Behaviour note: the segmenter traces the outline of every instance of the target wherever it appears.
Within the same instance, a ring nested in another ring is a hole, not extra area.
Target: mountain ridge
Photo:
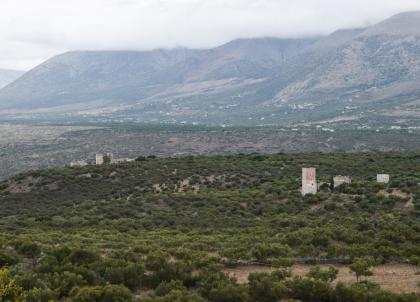
[[[22,71],[6,69],[0,69],[0,89],[6,86],[14,81],[22,75],[25,73]]]
[[[420,116],[416,103],[420,96],[417,86],[420,76],[420,12],[410,12],[396,15],[368,28],[342,29],[324,37],[293,39],[265,38],[251,39],[238,39],[212,49],[162,49],[141,52],[131,51],[111,51],[69,52],[55,57],[35,68],[10,85],[0,90],[0,115],[23,112],[28,113],[60,111],[79,117],[121,119],[145,122],[218,124],[246,125],[250,124],[287,125],[310,123],[349,116],[358,122],[371,119],[374,123],[393,124],[402,122],[407,125],[417,124]]]
[[[102,91],[109,95],[109,90],[117,91],[120,87],[141,86],[147,95],[149,89],[153,91],[153,86],[174,85],[186,82],[209,81],[231,78],[253,78],[264,77],[269,74],[270,63],[280,61],[279,57],[287,56],[283,53],[274,51],[283,48],[287,51],[288,43],[304,43],[308,40],[285,40],[264,38],[251,40],[257,43],[263,43],[267,47],[259,47],[266,50],[265,54],[270,54],[264,64],[256,64],[257,60],[262,61],[263,54],[253,58],[252,54],[244,48],[238,47],[238,44],[250,44],[248,40],[236,40],[216,48],[208,50],[192,50],[183,48],[167,50],[160,49],[146,52],[124,51],[81,51],[69,52],[56,56],[28,72],[18,81],[1,91],[0,101],[9,98],[10,105],[20,104],[31,105],[31,99],[37,100],[37,105],[45,105],[45,98],[62,98],[66,104],[66,92],[63,88],[75,88],[79,90],[79,94],[96,90],[100,100]],[[143,93],[135,91],[132,95],[139,94],[137,98],[141,98]],[[30,89],[25,90],[20,88],[21,83]],[[111,88],[103,87],[108,82]],[[285,45],[276,45],[276,42],[284,43]],[[125,95],[119,96],[125,101]],[[56,100],[56,104],[64,104]],[[0,108],[4,108],[4,104],[0,104]],[[87,100],[82,95],[82,101]],[[258,45],[254,45],[258,50]]]

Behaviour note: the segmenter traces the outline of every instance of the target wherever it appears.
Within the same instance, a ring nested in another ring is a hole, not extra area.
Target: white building
[[[377,182],[380,183],[388,184],[390,180],[390,175],[388,174],[378,174],[377,177]]]
[[[127,158],[115,158],[117,159],[112,159],[112,162],[110,163],[115,164],[121,163],[134,162],[135,160],[136,159]]]
[[[70,163],[70,167],[83,167],[88,165],[88,163],[87,162],[83,160],[78,160],[80,161],[73,161]]]

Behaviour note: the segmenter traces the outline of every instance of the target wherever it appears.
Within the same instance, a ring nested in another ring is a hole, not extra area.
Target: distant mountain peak
[[[420,35],[420,11],[411,11],[397,14],[369,28],[363,35],[382,35],[380,34],[405,36],[412,35]]]
[[[408,11],[399,13],[392,16],[387,20],[390,21],[388,20],[398,19],[417,18],[420,18],[420,10],[418,11]]]

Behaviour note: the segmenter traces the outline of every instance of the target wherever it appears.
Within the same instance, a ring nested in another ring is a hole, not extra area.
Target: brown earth
[[[420,280],[420,275],[416,275],[414,269],[408,265],[400,264],[388,264],[375,267],[372,269],[373,275],[365,279],[379,284],[382,288],[390,291],[399,293],[404,292],[413,292],[420,293],[420,289],[417,285]],[[238,283],[246,283],[249,274],[256,272],[265,272],[269,273],[276,269],[270,267],[256,266],[242,266],[244,267],[228,268],[224,269],[224,272],[237,279]],[[339,273],[337,279],[334,283],[336,283],[340,281],[348,284],[356,282],[356,278],[346,266],[335,266],[339,269]],[[293,275],[304,276],[309,270],[311,266],[307,265],[295,265],[292,269]],[[329,265],[320,265],[321,268],[327,268]]]

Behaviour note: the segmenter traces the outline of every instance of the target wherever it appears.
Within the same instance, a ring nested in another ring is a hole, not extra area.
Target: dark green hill
[[[5,218],[16,215],[28,215],[37,219],[51,220],[55,216],[83,216],[90,227],[103,223],[98,217],[114,220],[131,219],[138,225],[176,226],[189,225],[215,227],[230,225],[234,227],[245,224],[252,227],[257,217],[274,218],[280,213],[298,213],[313,210],[311,206],[319,204],[319,211],[329,208],[347,211],[359,210],[363,213],[380,213],[402,209],[402,213],[413,213],[413,204],[420,193],[420,153],[376,153],[330,154],[313,153],[294,155],[234,155],[230,156],[170,158],[166,159],[143,158],[133,163],[75,168],[62,168],[34,171],[18,175],[0,184],[0,215]],[[302,198],[299,193],[301,168],[309,166],[317,167],[319,180],[328,183],[334,175],[351,175],[353,184],[343,189],[345,194],[327,188],[317,196]],[[376,193],[387,188],[374,182],[377,173],[391,173],[390,192],[394,190],[400,193],[386,198]],[[154,219],[163,214],[166,219]]]
[[[279,297],[296,298],[306,302],[317,301],[417,301],[417,295],[395,295],[380,291],[376,285],[369,283],[335,287],[323,281],[304,278],[290,278],[287,272],[280,270],[272,275],[257,274],[249,279],[250,285],[239,285],[221,273],[219,269],[230,265],[257,263],[281,268],[296,262],[346,264],[353,262],[370,266],[385,263],[409,263],[418,268],[416,255],[420,254],[420,225],[418,220],[420,205],[420,152],[407,153],[300,154],[209,156],[177,158],[139,158],[135,163],[32,171],[18,175],[0,184],[0,266],[10,266],[14,280],[25,287],[25,295],[34,294],[35,289],[46,296],[64,299],[70,297],[68,301],[118,301],[94,299],[95,295],[142,296],[146,289],[167,298],[138,299],[147,302],[174,301],[174,294],[193,299],[180,301],[254,301],[249,296],[261,296],[269,288],[283,288]],[[351,175],[353,183],[334,189],[325,184],[317,195],[302,197],[299,192],[301,167],[317,166],[320,181],[329,182],[334,175]],[[390,185],[375,183],[376,173],[391,173]],[[322,288],[322,300],[313,300],[305,294]],[[256,284],[254,278],[265,278],[266,285]],[[207,286],[217,291],[217,297],[206,291]],[[241,296],[236,300],[224,300],[232,294]],[[82,300],[85,294],[92,300]],[[173,292],[172,286],[182,289]],[[342,300],[351,297],[357,300]]]
[[[57,206],[73,204],[88,200],[123,200],[137,196],[165,194],[183,195],[184,193],[205,194],[246,190],[258,190],[266,194],[276,190],[285,196],[296,196],[300,187],[301,167],[317,166],[319,179],[328,183],[334,175],[350,175],[354,181],[371,184],[378,173],[388,173],[392,175],[393,183],[401,190],[407,190],[404,180],[420,181],[420,153],[373,153],[338,153],[324,154],[320,153],[264,155],[257,154],[222,156],[204,156],[160,159],[154,158],[140,158],[137,162],[114,165],[92,166],[77,168],[62,168],[39,170],[20,174],[0,184],[0,200],[3,205],[1,215],[7,215],[9,210],[13,213],[22,206],[42,211],[50,205]],[[14,200],[13,204],[4,201]]]

